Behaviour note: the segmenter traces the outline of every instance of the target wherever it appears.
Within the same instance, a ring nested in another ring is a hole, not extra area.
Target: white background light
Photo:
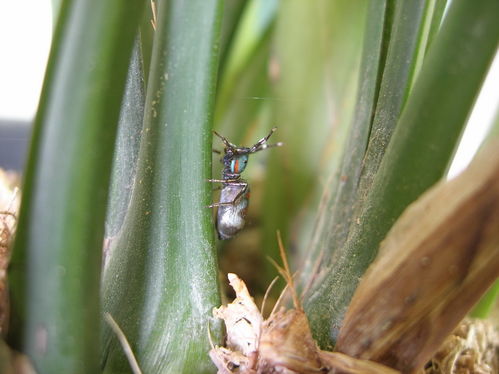
[[[52,30],[52,9],[50,0],[0,0],[0,119],[12,119],[31,120],[36,110],[49,50]]]

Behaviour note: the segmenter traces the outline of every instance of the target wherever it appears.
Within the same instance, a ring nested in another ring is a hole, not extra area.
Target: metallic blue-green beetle
[[[266,142],[277,128],[273,127],[267,136],[261,139],[251,147],[239,147],[231,143],[224,137],[214,131],[214,134],[220,138],[225,145],[224,152],[224,156],[220,159],[224,166],[222,173],[222,179],[209,179],[208,182],[222,183],[221,193],[219,202],[209,205],[209,207],[218,207],[216,226],[219,239],[223,240],[232,238],[244,227],[250,192],[248,182],[241,178],[241,174],[244,170],[248,161],[249,155],[268,148],[283,145],[280,142],[269,146]]]

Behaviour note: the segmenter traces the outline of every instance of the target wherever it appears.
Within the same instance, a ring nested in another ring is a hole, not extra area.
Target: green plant
[[[247,172],[253,196],[247,232],[261,222],[260,257],[277,257],[276,229],[280,229],[292,248],[305,308],[316,339],[323,348],[331,349],[359,279],[376,255],[380,243],[404,209],[444,176],[457,142],[498,45],[497,0],[453,0],[441,25],[447,1],[347,1],[233,1],[224,5],[222,0],[161,0],[157,4],[140,1],[64,0],[61,6],[43,92],[35,123],[23,188],[23,199],[9,276],[12,296],[12,318],[8,342],[28,355],[38,372],[107,373],[130,372],[129,363],[114,333],[101,317],[107,311],[121,328],[144,373],[214,372],[208,356],[210,329],[213,341],[221,342],[221,326],[211,318],[211,309],[220,304],[217,257],[211,212],[207,207],[211,201],[212,135],[212,125],[236,144],[250,144],[275,124],[279,127],[274,137],[286,145],[268,154],[264,181],[258,161],[251,160]],[[254,284],[265,287],[276,271],[269,265],[264,272],[249,270],[260,275]]]

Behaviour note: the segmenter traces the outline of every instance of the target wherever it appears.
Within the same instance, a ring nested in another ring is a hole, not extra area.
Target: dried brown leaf
[[[250,373],[254,365],[254,361],[258,347],[257,346],[259,340],[263,318],[259,310],[249,292],[244,282],[235,274],[229,273],[228,276],[230,284],[236,293],[236,297],[232,303],[218,308],[214,308],[213,313],[214,317],[224,320],[227,334],[227,347],[222,347],[214,346],[210,351],[210,357],[218,369],[218,373],[223,374],[227,374],[235,372]]]
[[[307,317],[299,304],[293,309],[286,310],[282,308],[272,313],[268,319],[264,321],[254,303],[243,281],[234,274],[229,274],[230,283],[236,291],[237,298],[226,306],[214,309],[214,316],[224,320],[227,328],[227,347],[213,346],[210,352],[210,357],[217,367],[219,374],[230,374],[234,373],[249,374],[319,374],[336,373],[359,374],[394,374],[398,372],[381,365],[365,360],[355,359],[343,354],[321,351],[312,337]],[[289,269],[286,277],[290,276]]]
[[[324,365],[322,363],[319,356],[319,350],[315,341],[312,337],[307,317],[302,309],[295,309],[285,310],[282,308],[271,316],[263,323],[261,337],[258,348],[258,368],[263,373],[272,373],[274,368],[280,368],[282,372],[311,374],[323,372]]]
[[[322,361],[326,367],[330,368],[329,373],[366,374],[397,374],[399,372],[386,366],[367,360],[357,359],[339,352],[320,351],[320,356]]]
[[[440,183],[432,188],[413,204],[408,207],[393,227],[381,245],[380,254],[361,281],[346,315],[335,350],[355,357],[377,361],[406,373],[414,372],[422,367],[485,291],[499,275],[499,154],[499,142],[494,142],[475,159],[468,169],[454,180]]]
[[[0,339],[0,373],[5,374],[36,374],[36,373],[28,357],[25,355],[15,351],[11,350],[4,341]]]

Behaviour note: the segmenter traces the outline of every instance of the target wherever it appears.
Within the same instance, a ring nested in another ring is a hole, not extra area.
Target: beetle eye
[[[235,157],[231,162],[231,172],[236,174],[240,174],[245,168],[248,160],[248,156],[246,155],[240,155],[242,156]]]

